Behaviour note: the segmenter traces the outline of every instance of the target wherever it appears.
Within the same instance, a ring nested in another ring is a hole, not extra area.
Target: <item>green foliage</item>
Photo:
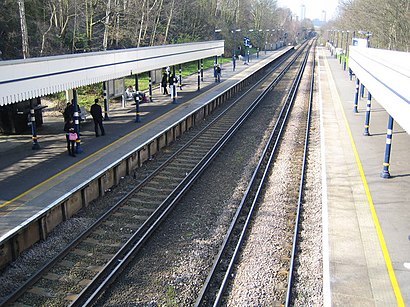
[[[177,307],[178,305],[176,301],[176,291],[174,287],[170,285],[167,287],[166,294],[166,301],[165,306],[170,307]]]

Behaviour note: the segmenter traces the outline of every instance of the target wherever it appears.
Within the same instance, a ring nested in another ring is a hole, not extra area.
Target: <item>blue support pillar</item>
[[[153,101],[152,94],[152,74],[150,70],[148,73],[149,74],[148,78],[149,76],[149,99],[151,103]]]
[[[237,56],[233,55],[232,60],[233,67],[233,71],[235,71],[236,67],[236,57]]]
[[[182,64],[179,64],[179,87],[181,91],[182,89]]]
[[[362,82],[360,89],[360,97],[363,98],[364,96],[364,90],[365,88]]]
[[[198,60],[197,63],[197,69],[198,67],[197,76],[198,74],[197,81],[198,85],[197,89],[199,92],[200,88],[200,80],[201,82],[200,73],[200,60]]]
[[[370,116],[371,108],[371,99],[372,97],[370,92],[368,92],[368,96],[366,110],[366,115],[365,122],[364,131],[363,135],[365,136],[369,136],[370,135],[369,132]]]
[[[77,134],[78,137],[76,141],[76,153],[78,154],[83,152],[82,148],[81,147],[81,140],[80,127],[79,108],[78,104],[77,95],[76,89],[73,89],[73,97],[74,117],[74,129]]]
[[[35,112],[32,99],[30,99],[30,118],[32,134],[32,149],[35,150],[40,149],[40,146],[38,142],[38,139],[36,131]]]
[[[216,83],[217,81],[216,69],[218,62],[218,58],[216,55],[215,57],[213,69],[214,79]]]
[[[389,114],[389,122],[387,126],[386,145],[386,150],[384,155],[383,170],[379,177],[381,177],[386,179],[390,178],[389,165],[390,167],[390,159],[391,143],[393,136],[393,125],[394,121],[393,117]]]
[[[393,130],[393,125],[394,121],[393,117],[389,114],[388,129],[387,127],[386,143],[385,156],[383,166],[383,170],[381,174],[380,175],[381,177],[386,179],[390,178],[389,168],[390,162],[389,164],[390,158],[391,146]]]
[[[103,83],[103,89],[104,105],[104,120],[109,120],[108,111],[108,105],[107,88],[107,83],[105,80]]]
[[[137,123],[141,122],[140,115],[140,106],[139,106],[140,104],[140,100],[139,95],[135,93],[134,96],[134,100],[136,104],[136,108],[135,110],[136,114],[135,119],[135,123]]]
[[[358,113],[358,104],[359,88],[360,83],[359,79],[356,79],[355,91],[354,108],[354,113]]]
[[[172,77],[174,79],[172,80],[173,82],[171,90],[171,93],[172,103],[175,104],[177,103],[177,86],[176,81],[177,83],[176,76],[176,69],[174,64],[173,69]]]
[[[200,60],[201,70],[201,80],[203,83],[204,78],[203,80],[203,72],[204,68],[203,59]]]

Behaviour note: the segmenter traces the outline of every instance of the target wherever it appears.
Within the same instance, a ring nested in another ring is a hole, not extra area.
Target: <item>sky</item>
[[[316,18],[320,19],[322,10],[326,10],[326,20],[331,19],[335,12],[336,8],[338,4],[338,0],[277,0],[278,7],[287,7],[291,9],[293,13],[299,16],[301,15],[301,10],[300,8],[303,3],[306,8],[306,18],[314,19]]]

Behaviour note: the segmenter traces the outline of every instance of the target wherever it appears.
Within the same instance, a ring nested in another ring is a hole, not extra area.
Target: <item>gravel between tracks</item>
[[[207,275],[208,270],[223,238],[237,204],[240,200],[267,135],[261,136],[260,131],[266,131],[258,124],[264,121],[263,116],[272,116],[270,110],[262,109],[242,128],[242,132],[231,142],[203,175],[166,222],[161,226],[141,255],[136,259],[129,269],[96,305],[103,306],[192,306]],[[284,193],[294,180],[292,152],[301,145],[296,132],[300,128],[299,121],[302,107],[296,107],[296,111],[292,118],[281,149],[282,154],[271,177],[269,186],[266,190],[264,207],[259,212],[257,220],[259,230],[251,235],[246,261],[241,264],[242,269],[236,273],[235,286],[228,306],[270,306],[279,305],[278,297],[283,297],[287,275],[278,264],[282,260],[287,261],[289,255],[283,253],[281,248],[283,244],[282,234],[289,237],[294,234],[289,231],[287,214],[294,210],[285,201],[298,191],[291,191],[291,195]],[[301,269],[298,273],[304,282],[298,290],[303,299],[298,301],[299,306],[318,306],[322,305],[321,290],[321,252],[310,248],[300,257]],[[320,196],[320,169],[316,169],[309,176],[312,197],[313,217],[307,210],[304,216],[310,228],[304,227],[303,240],[310,245],[321,247],[321,233],[317,232],[321,225]],[[316,159],[320,148],[314,147],[311,159]],[[312,126],[318,132],[319,126]],[[276,277],[283,281],[278,283]],[[315,230],[313,234],[308,229]]]
[[[98,304],[109,306],[189,306],[193,305],[220,243],[244,190],[255,165],[265,136],[260,136],[261,127],[257,124],[261,116],[271,116],[271,112],[263,111],[244,127],[245,134],[236,138],[213,163],[212,168],[203,175],[190,193],[186,195],[179,206],[157,232],[150,245],[145,248],[142,256],[134,260],[134,268],[129,270]],[[297,300],[294,306],[318,306],[322,305],[321,288],[321,250],[320,169],[319,128],[319,123],[314,124],[311,129],[317,132],[311,138],[316,141],[310,159],[315,169],[308,171],[308,191],[305,198],[309,205],[305,207],[302,236],[302,252],[299,257],[300,267],[298,276],[303,282],[297,291]],[[53,251],[58,249],[88,225],[116,199],[120,199],[122,189],[126,190],[128,185],[136,181],[131,178],[125,178],[119,187],[102,199],[98,200],[85,211],[58,227],[49,239],[30,250],[2,274],[0,281],[4,290],[9,289],[46,257],[51,257]],[[253,236],[257,247],[263,248],[251,250],[250,269],[244,276],[253,280],[253,284],[247,284],[246,289],[252,287],[258,291],[244,291],[233,306],[272,306],[273,299],[267,286],[272,278],[269,271],[273,258],[269,253],[275,245],[268,242],[266,238]],[[285,197],[285,183],[281,181],[270,186],[277,194],[267,188],[266,193],[270,203],[275,198],[281,203]],[[262,229],[268,229],[273,226],[264,224],[271,212],[263,211]],[[142,178],[145,170],[153,166],[147,165],[136,174]],[[241,147],[245,150],[240,154],[228,149]],[[226,169],[228,156],[231,161],[235,161],[230,169]],[[283,151],[290,151],[286,141],[281,147]],[[286,166],[282,166],[280,170],[286,174]],[[277,176],[276,170],[270,180],[274,180]],[[262,258],[262,250],[269,252]],[[297,124],[292,124],[293,129],[297,129]],[[273,285],[277,289],[281,289],[280,285]],[[261,271],[264,266],[268,271]],[[51,255],[45,254],[45,249]],[[243,275],[238,271],[237,276]],[[258,276],[263,278],[256,281]],[[256,263],[260,269],[255,268]]]
[[[287,275],[287,267],[282,264],[288,262],[289,255],[284,248],[284,238],[294,235],[289,233],[288,220],[289,215],[293,218],[293,208],[296,203],[291,191],[292,187],[297,186],[300,179],[294,172],[294,165],[298,165],[297,158],[293,154],[301,146],[301,139],[298,133],[303,120],[305,122],[303,104],[309,94],[310,79],[304,78],[300,87],[299,93],[294,105],[289,123],[282,142],[262,200],[243,251],[239,260],[239,264],[235,274],[232,290],[226,306],[281,306],[286,293]],[[322,306],[322,266],[321,199],[320,166],[320,139],[317,103],[313,107],[313,120],[311,130],[306,189],[301,217],[301,233],[300,246],[296,270],[296,285],[293,294],[294,300],[291,306]],[[311,64],[307,66],[306,72],[310,71]]]

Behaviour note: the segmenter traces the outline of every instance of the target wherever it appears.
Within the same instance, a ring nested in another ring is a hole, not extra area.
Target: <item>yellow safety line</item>
[[[357,149],[354,140],[343,106],[340,99],[338,100],[347,129],[354,154],[359,171],[365,190],[373,220],[378,236],[379,242],[381,246],[383,254],[388,271],[391,283],[396,297],[397,303],[399,307],[403,307],[405,306],[401,291],[397,281],[388,250],[381,227],[379,221],[374,205],[367,181],[364,172]],[[327,60],[326,63],[328,65]]]
[[[145,127],[145,125],[125,135],[112,143],[92,154],[83,159],[51,177],[26,191],[12,199],[7,201],[1,205],[0,203],[0,208],[7,206],[39,187],[45,184],[76,166],[88,160],[96,155],[102,151],[107,149],[127,137]],[[185,104],[181,104],[175,108],[166,113],[165,113],[147,124],[151,124],[154,123],[165,116],[170,114],[176,111],[181,108],[186,106]],[[194,98],[188,101],[192,101],[198,99],[209,92],[207,91],[203,92]],[[246,71],[249,67],[245,69]]]
[[[103,151],[106,150],[120,141],[145,127],[147,125],[144,125],[133,131],[127,134],[92,154],[79,161],[60,172],[56,174],[44,181],[40,183],[10,200],[9,200],[2,204],[0,204],[0,208],[7,206],[36,189],[47,183],[52,180],[68,171],[74,167],[78,165],[82,164],[91,158]],[[182,103],[181,105],[160,116],[147,124],[152,124],[169,114],[184,106]],[[197,97],[200,97],[204,93],[203,93]]]

